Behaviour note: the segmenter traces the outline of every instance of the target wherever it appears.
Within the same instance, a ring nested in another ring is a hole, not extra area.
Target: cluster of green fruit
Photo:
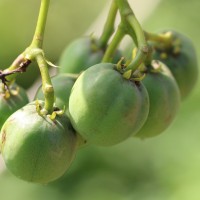
[[[0,138],[0,150],[8,169],[19,178],[32,182],[47,183],[58,178],[66,172],[74,158],[78,149],[86,144],[93,144],[103,146],[115,145],[131,137],[147,138],[155,136],[163,132],[173,122],[179,107],[180,101],[186,97],[192,90],[197,79],[197,60],[194,47],[189,39],[181,33],[169,30],[158,34],[152,34],[141,31],[148,42],[146,46],[141,46],[137,30],[132,35],[138,39],[138,50],[134,50],[131,60],[122,58],[127,56],[117,48],[112,48],[109,60],[105,59],[113,43],[107,46],[101,44],[101,40],[93,37],[85,37],[72,42],[62,54],[59,65],[60,69],[59,74],[51,79],[52,87],[47,77],[42,76],[43,84],[38,90],[35,97],[35,101],[28,103],[28,99],[24,90],[15,84],[6,85],[5,73],[1,73],[2,81],[0,95],[0,125],[1,129]],[[51,109],[52,88],[54,88],[56,99]],[[112,40],[116,43],[116,37]],[[67,109],[62,110],[63,106]]]

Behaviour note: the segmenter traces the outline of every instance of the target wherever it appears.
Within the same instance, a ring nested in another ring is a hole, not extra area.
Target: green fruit
[[[151,66],[147,66],[146,77],[142,81],[148,91],[150,103],[149,115],[144,125],[140,130],[135,136],[142,138],[146,138],[155,136],[161,133],[168,128],[173,121],[176,115],[179,108],[180,100],[180,93],[176,82],[170,71],[163,63],[159,62],[154,62]]]
[[[142,83],[137,82],[137,83],[123,78],[121,74],[115,69],[116,65],[109,63],[102,63],[91,67],[81,74],[75,83],[72,89],[69,101],[69,113],[72,124],[77,132],[90,143],[105,146],[117,144],[127,139],[131,135],[139,130],[144,123],[147,117],[149,109],[149,101],[147,92]]]
[[[196,52],[191,40],[183,34],[176,31],[170,31],[163,31],[163,33],[170,32],[171,32],[173,39],[173,43],[171,47],[172,48],[164,48],[160,46],[162,45],[153,44],[155,48],[155,51],[153,55],[153,59],[159,60],[166,64],[167,66],[171,71],[176,80],[179,87],[182,99],[183,99],[189,95],[197,81],[198,77],[198,66]]]
[[[79,73],[96,64],[100,63],[103,57],[105,49],[102,49],[98,47],[98,40],[91,37],[84,37],[76,40],[71,43],[64,51],[60,59],[59,64],[61,68],[60,69],[60,73]],[[117,50],[114,56],[113,61],[114,63],[118,62],[121,57],[121,51]]]
[[[24,89],[20,87],[15,84],[11,86],[10,87],[9,97],[3,90],[3,86],[4,85],[0,84],[0,130],[1,128],[8,117],[17,110],[24,106],[25,105],[29,102],[27,95]]]
[[[56,98],[56,102],[55,103],[57,107],[62,108],[65,106],[67,109],[68,107],[70,93],[75,81],[76,81],[76,77],[72,75],[68,74],[60,74],[56,76],[54,76],[51,80],[53,85]],[[44,96],[42,90],[42,86],[40,86],[35,96],[35,99],[44,100]]]
[[[59,66],[60,64],[60,73],[79,73],[84,70],[91,66],[100,62],[103,57],[103,50],[99,49],[97,45],[97,41],[94,39],[90,37],[83,37],[72,42],[64,51],[60,59]]]
[[[57,107],[61,109],[66,108],[66,114],[68,114],[69,98],[71,91],[72,88],[77,78],[77,76],[70,74],[60,74],[56,76],[55,76],[51,79],[54,89],[56,98],[55,105]],[[40,86],[35,96],[35,99],[44,100],[44,96],[42,90],[42,86]],[[86,145],[87,143],[77,132],[77,138],[79,147],[82,147]]]
[[[3,158],[8,169],[16,176],[27,181],[45,184],[58,178],[64,174],[69,167],[75,155],[76,149],[76,137],[74,133],[69,120],[66,115],[58,116],[52,121],[48,116],[39,115],[36,110],[36,103],[32,102],[11,115],[4,124],[2,128],[0,137],[1,139],[1,150]],[[43,102],[39,103],[43,105]]]

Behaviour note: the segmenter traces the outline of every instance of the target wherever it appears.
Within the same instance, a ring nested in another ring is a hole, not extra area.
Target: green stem
[[[99,46],[100,48],[104,48],[106,47],[109,40],[115,29],[115,21],[118,9],[117,5],[116,4],[115,0],[113,0],[110,8],[108,16],[106,22],[104,26],[103,32],[99,39]]]
[[[45,99],[45,103],[44,107],[45,113],[50,114],[53,112],[54,99],[54,90],[51,81],[50,75],[49,75],[47,63],[44,57],[44,53],[42,49],[43,43],[44,34],[46,23],[49,5],[50,4],[50,0],[41,0],[41,4],[38,19],[36,28],[33,39],[31,44],[23,53],[19,55],[9,68],[8,67],[7,71],[11,71],[19,68],[27,63],[29,64],[31,61],[36,60],[38,64],[40,71],[42,79],[42,87]],[[7,77],[9,81],[14,81],[16,74],[12,74]]]
[[[28,50],[30,53],[30,60],[32,55],[34,60],[35,58],[37,62],[40,70],[42,81],[42,88],[45,100],[45,102],[44,109],[48,112],[46,113],[51,114],[53,111],[53,107],[55,98],[54,95],[54,91],[53,87],[49,73],[47,63],[44,57],[43,51],[42,50],[44,34],[47,18],[48,11],[50,2],[50,0],[41,0],[41,4],[38,18],[35,33],[32,42]]]
[[[34,48],[42,48],[44,34],[47,17],[48,10],[49,6],[50,0],[41,0],[41,4],[38,18],[35,32],[31,45],[22,53],[16,58],[9,68],[8,68],[3,71],[7,72],[11,72],[11,71],[19,68],[21,64],[22,64],[27,61],[27,57],[30,57],[30,60],[34,60],[35,58]],[[8,85],[14,83],[15,79],[18,74],[16,73],[6,77],[9,82],[8,81]]]
[[[136,35],[134,31],[133,29],[132,31],[131,27],[129,30],[128,28],[128,33],[127,33],[132,39],[136,46],[138,47],[138,43]]]
[[[32,43],[31,44],[32,47],[42,48],[44,35],[45,28],[47,17],[50,1],[51,0],[41,0],[41,2],[39,14],[38,18],[35,32]]]
[[[114,54],[116,51],[119,44],[125,35],[125,30],[124,32],[123,26],[121,23],[118,27],[116,32],[112,40],[107,48],[103,58],[102,61],[103,62],[111,62],[113,58]]]
[[[45,100],[44,110],[45,109],[50,115],[53,111],[54,97],[54,91],[51,80],[48,70],[48,67],[43,55],[42,54],[38,54],[36,57],[36,60],[38,64],[40,71],[42,79],[42,88]]]
[[[173,38],[171,33],[169,32],[157,34],[156,33],[152,33],[145,31],[144,30],[146,40],[149,41],[155,42],[157,43],[161,43],[163,47],[168,48],[170,48],[173,44]]]
[[[127,0],[116,0],[120,13],[123,24],[126,25],[128,33],[133,39],[133,40],[135,39],[133,33],[134,32],[137,39],[138,49],[136,57],[134,58],[130,64],[126,67],[125,71],[127,71],[131,69],[134,72],[139,66],[142,62],[144,62],[147,56],[149,49],[148,51],[148,46],[146,40],[143,30],[140,24],[134,14]]]

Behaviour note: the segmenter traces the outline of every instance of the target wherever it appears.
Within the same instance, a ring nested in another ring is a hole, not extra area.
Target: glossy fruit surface
[[[131,135],[139,130],[144,123],[148,114],[149,108],[149,100],[147,92],[143,84],[134,82],[123,78],[121,74],[115,69],[115,65],[110,63],[102,63],[93,66],[81,74],[73,86],[69,102],[69,111],[72,124],[77,131],[90,143],[104,146],[113,145],[121,142],[128,138]]]
[[[146,138],[155,136],[161,133],[168,128],[173,121],[176,115],[179,108],[180,100],[180,94],[179,89],[175,80],[170,71],[163,63],[159,62],[155,62],[151,64],[153,65],[147,67],[146,77],[141,81],[145,86],[147,90],[149,95],[150,105],[149,114],[145,123],[138,133],[134,136],[142,138]],[[154,67],[157,68],[155,72]]]
[[[173,39],[173,43],[172,47],[168,49],[166,48],[155,47],[155,51],[153,55],[153,58],[161,61],[167,65],[167,66],[171,71],[176,80],[180,90],[182,99],[189,95],[197,81],[198,77],[198,68],[197,57],[194,46],[191,40],[186,36],[176,31],[170,31],[172,34]],[[164,33],[168,31],[163,32]]]
[[[1,139],[1,150],[3,158],[8,169],[16,176],[27,181],[45,184],[54,180],[62,176],[69,167],[74,157],[76,150],[76,136],[66,115],[58,116],[52,121],[48,116],[42,116],[37,113],[35,102],[32,102],[19,110],[13,114],[7,119],[2,128],[0,137]]]
[[[25,105],[29,102],[27,95],[24,89],[16,85],[16,84],[10,87],[10,95],[9,97],[5,97],[5,93],[2,89],[2,84],[0,84],[0,130],[3,124],[6,120],[11,114]]]
[[[65,74],[60,74],[56,76],[54,76],[51,80],[53,85],[56,98],[56,103],[55,101],[56,106],[60,108],[61,109],[65,106],[67,109],[68,107],[70,93],[76,79],[77,78],[71,75]],[[42,87],[40,86],[35,96],[35,99],[44,100],[44,96],[42,91]]]

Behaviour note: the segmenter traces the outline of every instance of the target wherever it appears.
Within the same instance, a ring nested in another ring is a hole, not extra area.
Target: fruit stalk
[[[118,46],[121,41],[125,35],[125,31],[123,30],[123,26],[121,23],[118,27],[116,32],[111,42],[107,48],[107,49],[102,60],[102,62],[109,62],[111,61]]]
[[[142,28],[140,24],[134,14],[127,0],[116,0],[117,5],[119,9],[122,21],[122,23],[126,26],[128,34],[132,37],[133,41],[135,39],[133,36],[135,35],[137,40],[138,48],[138,50],[136,56],[126,68],[125,71],[127,71],[131,69],[134,72],[139,66],[142,62],[144,62],[148,54],[149,50],[144,33]],[[132,33],[134,32],[135,34]]]
[[[99,47],[101,48],[105,48],[107,45],[109,40],[115,29],[115,21],[118,9],[117,5],[116,4],[115,0],[113,0],[111,4],[108,16],[106,22],[104,26],[103,32],[99,39]]]
[[[41,4],[39,14],[36,28],[32,42],[30,46],[14,60],[10,67],[9,67],[2,72],[6,74],[10,73],[9,74],[6,78],[7,82],[8,81],[7,85],[9,85],[13,84],[18,73],[23,72],[25,71],[28,66],[31,62],[31,61],[35,59],[35,53],[34,48],[36,48],[41,49],[42,47],[44,34],[47,17],[50,0],[41,0]],[[18,71],[16,74],[16,70]],[[28,60],[27,58],[28,56]]]
[[[41,2],[39,14],[37,23],[36,28],[34,35],[33,40],[31,44],[32,47],[42,48],[44,35],[45,27],[47,19],[48,10],[49,8],[50,0],[41,0]]]
[[[42,79],[42,88],[45,100],[45,103],[44,108],[46,112],[47,110],[47,114],[51,114],[53,111],[54,99],[54,91],[50,76],[48,71],[48,67],[46,61],[41,53],[36,56],[36,60],[38,64],[40,71]]]
[[[37,62],[40,70],[42,81],[42,87],[44,95],[45,101],[45,103],[44,108],[47,113],[47,114],[51,114],[53,112],[54,96],[54,91],[50,76],[48,70],[46,59],[44,58],[44,54],[42,49],[43,45],[43,41],[48,12],[50,1],[51,0],[41,0],[41,2],[38,19],[33,39],[31,44],[29,48],[27,48],[27,51],[30,57],[30,59],[36,59]]]

